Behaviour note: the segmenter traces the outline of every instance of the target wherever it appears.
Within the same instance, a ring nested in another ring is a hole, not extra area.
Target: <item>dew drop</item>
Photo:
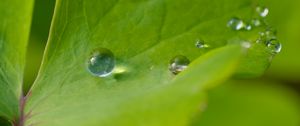
[[[267,30],[263,32],[259,32],[259,38],[255,41],[258,43],[263,43],[261,42],[265,43],[270,40],[275,39],[277,39],[276,33],[277,34],[276,30],[272,29],[267,29]]]
[[[196,47],[200,49],[204,48],[208,48],[210,46],[208,44],[204,44],[206,43],[202,40],[197,40],[195,44]]]
[[[172,73],[176,75],[177,74],[181,72],[187,68],[190,62],[188,58],[184,56],[180,55],[178,55],[176,56],[170,60],[169,69]]]
[[[234,30],[240,30],[246,27],[244,22],[242,22],[244,21],[236,17],[231,18],[228,22],[227,25],[227,26]]]
[[[264,32],[264,33],[267,38],[276,38],[277,32],[277,31],[273,29],[269,29]]]
[[[260,36],[256,41],[256,43],[262,43],[265,39],[264,38]]]
[[[281,43],[276,39],[271,39],[267,41],[266,44],[267,48],[269,48],[272,52],[272,53],[276,54],[280,52],[282,47]]]
[[[262,23],[259,19],[255,18],[256,19],[252,19],[251,22],[252,25],[258,27],[259,25],[260,27]]]
[[[249,31],[252,30],[252,26],[249,24],[248,23],[245,27],[245,29]]]
[[[257,38],[256,43],[265,43],[263,42],[267,41],[267,37],[265,32],[260,32],[259,35],[258,40]]]
[[[277,34],[275,30],[267,30],[265,31],[260,33],[260,36],[266,39],[276,39],[277,38],[276,34]]]
[[[98,49],[94,50],[88,60],[87,65],[88,70],[92,75],[100,77],[105,77],[109,76],[112,72],[115,66],[115,59],[113,54],[110,50],[103,48],[96,48]]]
[[[265,7],[259,6],[257,6],[256,8],[256,12],[260,15],[258,16],[265,17],[268,15],[269,11],[269,9]]]

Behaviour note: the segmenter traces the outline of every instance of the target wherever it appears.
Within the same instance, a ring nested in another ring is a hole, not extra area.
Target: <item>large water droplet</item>
[[[208,48],[210,46],[207,44],[202,40],[197,40],[195,44],[196,47],[201,49],[202,48]]]
[[[172,73],[176,75],[177,74],[181,72],[187,68],[190,62],[188,58],[184,56],[180,55],[178,55],[176,56],[170,60],[169,69]]]
[[[239,30],[244,29],[246,25],[244,24],[246,23],[242,22],[244,21],[236,17],[231,18],[228,22],[227,25],[227,26],[233,29],[234,30]]]
[[[256,12],[260,15],[258,16],[265,17],[268,15],[269,11],[269,9],[265,7],[259,6],[257,6],[256,8]]]
[[[100,77],[105,77],[111,74],[115,66],[115,59],[113,54],[110,50],[103,48],[99,48],[95,50],[94,50],[88,60],[87,66],[88,70],[92,75]]]
[[[268,48],[269,49],[273,52],[272,53],[276,54],[280,52],[282,47],[281,43],[276,39],[271,39],[267,41],[266,44],[266,45]]]

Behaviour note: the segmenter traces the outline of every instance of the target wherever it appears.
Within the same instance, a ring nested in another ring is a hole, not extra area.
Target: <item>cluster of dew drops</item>
[[[90,73],[95,76],[100,77],[106,77],[112,74],[114,70],[115,66],[115,59],[114,55],[109,49],[103,48],[98,48],[93,51],[88,60],[87,64],[87,68]],[[264,18],[268,15],[269,11],[269,9],[265,7],[259,6],[257,6],[255,10],[259,17],[257,18],[252,19],[250,22],[246,22],[239,18],[235,17],[232,18],[228,21],[227,26],[232,29],[237,31],[244,30],[250,30],[255,27],[258,27],[262,25],[266,25],[265,20]],[[256,43],[264,44],[271,52],[271,53],[275,54],[279,53],[281,49],[281,45],[279,41],[277,40],[275,31],[268,29],[266,31],[262,32],[260,32],[260,36],[256,41]],[[185,56],[181,55],[177,55],[170,60],[169,65],[169,71],[175,75],[185,70],[188,66],[190,62],[190,60]],[[201,49],[209,47],[208,43],[207,45],[203,40],[196,40],[195,45],[196,47]]]
[[[259,33],[259,36],[257,40],[256,39],[256,43],[263,44],[267,47],[270,52],[275,55],[276,54],[280,52],[282,47],[281,43],[278,40],[276,34],[276,30],[273,29],[267,24],[265,19],[269,13],[269,9],[266,7],[261,6],[257,6],[255,10],[258,17],[256,18],[251,19],[251,21],[247,22],[239,18],[235,17],[232,18],[228,21],[227,26],[232,29],[238,31],[245,30],[249,31],[253,29],[254,27],[258,27],[262,26],[266,27],[266,30],[262,32]]]

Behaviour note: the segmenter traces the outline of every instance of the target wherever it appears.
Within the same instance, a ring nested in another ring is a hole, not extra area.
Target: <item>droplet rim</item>
[[[232,17],[232,19],[231,17],[227,23],[227,27],[231,28],[231,29],[239,31],[240,30],[244,29],[246,25],[244,21],[241,19],[236,17]]]
[[[102,48],[101,47],[94,49],[90,54],[89,59],[88,57],[86,64],[86,68],[91,75],[98,77],[107,77],[112,74],[115,68],[116,60],[114,55],[113,52],[106,48]],[[96,72],[91,70],[90,65],[91,67],[90,63],[91,65],[90,61],[91,62],[90,60],[96,56],[97,56],[102,53],[102,55],[108,55],[106,56],[111,57],[112,64],[113,64],[108,70],[104,70],[103,73],[100,74],[99,70],[96,74]]]
[[[282,44],[276,39],[269,39],[271,40],[267,40],[265,44],[266,45],[268,49],[271,49],[270,50],[273,54],[277,54],[281,52],[282,48]],[[275,48],[271,48],[272,46]],[[275,40],[276,43],[274,43]]]
[[[181,55],[177,55],[173,57],[169,62],[169,68],[168,66],[169,71],[175,75],[176,75],[183,71],[187,68],[190,63],[190,60],[185,56]],[[176,62],[177,63],[179,62],[183,63],[179,65],[177,64],[176,66]]]
[[[257,6],[256,8],[256,12],[257,12],[259,16],[264,18],[264,17],[268,16],[269,12],[269,8],[262,6]]]

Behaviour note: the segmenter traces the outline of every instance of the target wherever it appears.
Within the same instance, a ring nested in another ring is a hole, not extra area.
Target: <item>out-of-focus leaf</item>
[[[300,122],[300,117],[299,96],[284,87],[279,86],[275,83],[266,82],[250,81],[230,81],[225,84],[209,92],[208,97],[208,101],[207,108],[205,111],[195,118],[196,120],[193,125],[194,126],[258,126],[299,126]]]
[[[300,84],[300,58],[298,58],[300,53],[300,35],[299,37],[300,29],[300,23],[299,25],[300,19],[299,13],[300,9],[299,6],[300,2],[297,0],[275,1],[273,0],[266,0],[261,4],[265,4],[270,10],[270,14],[267,20],[277,29],[278,37],[281,42],[283,46],[281,53],[276,56],[267,74],[277,79],[282,79]]]
[[[22,83],[23,79],[23,72],[25,64],[25,56],[26,48],[31,20],[31,14],[32,10],[33,0],[1,0],[0,5],[0,117],[10,120],[15,120],[19,115],[19,99],[22,93],[21,88]]]

